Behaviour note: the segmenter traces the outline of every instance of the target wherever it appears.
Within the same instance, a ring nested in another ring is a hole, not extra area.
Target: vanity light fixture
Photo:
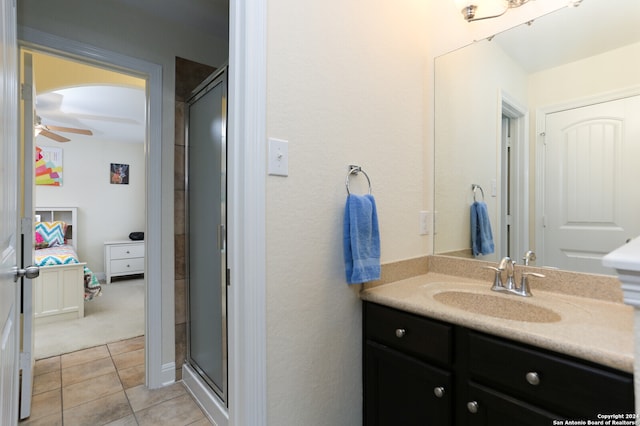
[[[485,2],[485,4],[491,0],[454,0],[456,7],[460,10],[463,15],[464,19],[468,22],[494,18],[504,15],[509,9],[520,7],[530,0],[501,0],[503,9],[500,13],[488,16],[484,16],[476,17],[479,7],[479,3]],[[578,7],[583,0],[568,0],[568,7]]]
[[[465,20],[469,22],[487,19],[494,18],[504,15],[509,9],[520,7],[530,0],[503,0],[502,5],[503,9],[500,13],[488,16],[476,17],[479,7],[482,0],[454,0],[456,5],[463,15]],[[486,4],[487,0],[484,0]]]

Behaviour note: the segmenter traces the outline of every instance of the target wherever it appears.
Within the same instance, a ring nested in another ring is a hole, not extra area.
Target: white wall
[[[342,242],[342,220],[346,198],[345,179],[349,164],[360,164],[371,179],[379,213],[382,263],[425,255],[430,249],[430,238],[418,235],[418,212],[424,209],[427,191],[425,180],[425,116],[426,16],[425,2],[373,0],[363,7],[360,1],[333,0],[321,2],[301,2],[297,0],[273,0],[268,2],[268,112],[267,116],[268,136],[289,140],[289,177],[268,177],[267,184],[267,298],[268,425],[353,425],[361,423],[362,398],[361,379],[361,303],[357,294],[359,287],[348,287],[345,281]],[[365,177],[352,177],[354,192],[362,193]]]
[[[75,40],[162,66],[162,147],[162,199],[161,217],[162,227],[162,241],[167,243],[162,245],[162,281],[161,285],[162,309],[162,365],[169,365],[175,360],[174,323],[174,225],[173,212],[174,126],[175,60],[176,56],[217,67],[224,63],[228,57],[227,42],[198,32],[193,28],[179,27],[172,23],[156,19],[145,19],[138,10],[129,9],[118,2],[106,0],[88,2],[83,0],[61,0],[54,2],[46,0],[19,0],[18,5],[18,24],[67,39]]]
[[[36,146],[49,146],[63,149],[63,183],[61,187],[36,185],[35,198],[36,206],[57,207],[78,207],[78,256],[95,273],[104,273],[104,241],[120,239],[127,239],[130,232],[144,230],[146,218],[145,211],[145,169],[143,144],[117,143],[87,137],[75,138],[64,144],[52,142],[42,136],[37,136]],[[119,185],[111,184],[109,178],[110,163],[129,164],[129,185]]]

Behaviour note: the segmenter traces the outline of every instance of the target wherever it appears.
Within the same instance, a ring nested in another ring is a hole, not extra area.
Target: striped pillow
[[[65,222],[59,221],[55,221],[53,222],[40,222],[36,223],[35,229],[36,233],[40,234],[49,247],[61,246],[65,244],[65,238],[66,226]]]

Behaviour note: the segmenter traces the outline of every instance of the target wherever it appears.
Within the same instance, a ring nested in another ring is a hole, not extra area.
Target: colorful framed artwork
[[[62,186],[62,148],[46,147],[42,147],[36,146],[35,179],[36,185]]]
[[[123,164],[111,163],[110,168],[110,184],[129,184],[129,164]]]

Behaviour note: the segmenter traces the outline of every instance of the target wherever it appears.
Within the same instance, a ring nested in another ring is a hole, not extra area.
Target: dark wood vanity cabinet
[[[451,362],[451,346],[453,326],[374,304],[364,303],[364,424],[369,426],[401,425],[406,426],[445,425],[452,424],[453,402],[452,375],[448,368]]]
[[[369,302],[364,302],[364,425],[487,425],[491,426],[510,425],[552,425],[554,420],[598,420],[598,414],[621,414],[634,413],[633,375],[564,355],[401,311]]]

